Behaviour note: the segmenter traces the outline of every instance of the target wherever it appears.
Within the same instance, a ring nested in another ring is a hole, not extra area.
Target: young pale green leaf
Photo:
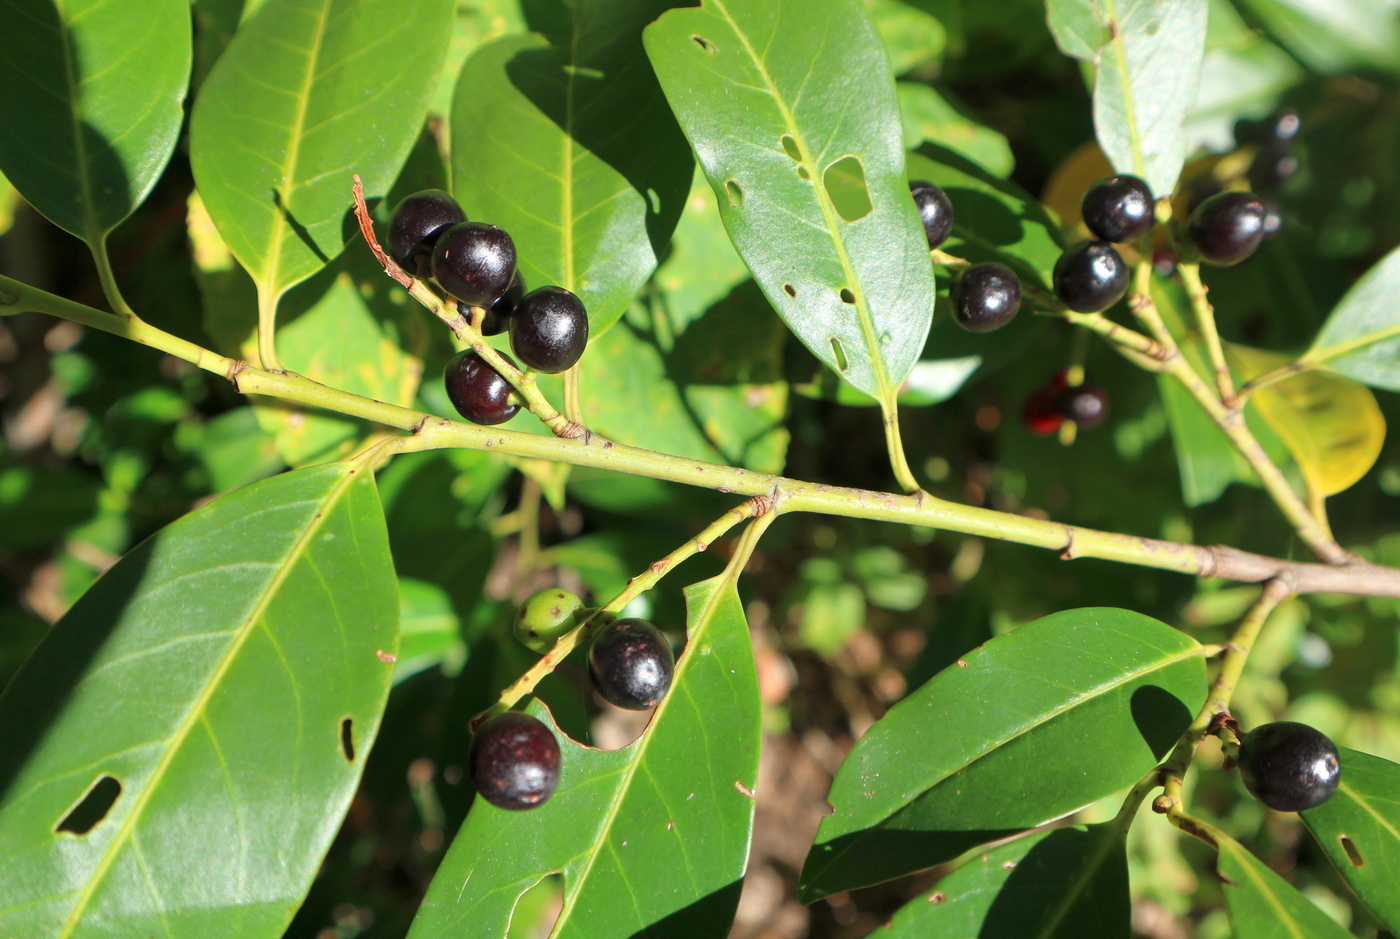
[[[1195,104],[1205,47],[1208,0],[1118,0],[1104,4],[1093,0],[1047,0],[1050,28],[1064,53],[1095,65],[1094,118],[1097,139],[1117,171],[1143,178],[1156,197],[1172,194],[1185,161],[1187,140],[1184,128],[1186,114]]]
[[[1233,839],[1218,835],[1219,858],[1217,871],[1223,883],[1223,892],[1237,939],[1344,939],[1351,934]]]
[[[1107,824],[1080,828],[1060,828],[1022,838],[972,858],[938,883],[934,889],[903,906],[886,929],[875,932],[871,939],[923,939],[930,936],[999,939],[1126,939],[1131,933],[1131,913],[1124,831]]]
[[[55,224],[95,246],[145,199],[168,162],[179,136],[192,56],[189,4],[181,0],[136,0],[115,5],[99,0],[73,0],[64,3],[42,2],[10,4],[0,29],[0,127],[0,167],[26,200]]]
[[[347,234],[353,230],[351,184],[354,173],[362,177],[368,199],[384,196],[413,144],[447,50],[454,4],[449,0],[426,0],[408,5],[390,0],[269,0],[241,27],[204,82],[191,119],[191,164],[206,209],[232,252],[253,277],[263,303],[270,304],[290,286],[313,274],[342,251]]]
[[[932,318],[934,282],[924,235],[907,188],[899,111],[889,62],[879,36],[859,0],[706,0],[702,7],[672,10],[645,31],[646,50],[714,191],[729,235],[771,304],[813,353],[857,388],[890,406],[922,350]]]
[[[577,293],[588,311],[592,337],[614,324],[654,270],[684,207],[694,168],[693,158],[641,49],[642,28],[675,3],[671,0],[576,0],[572,3],[540,5],[530,23],[541,35],[504,37],[479,49],[466,61],[457,86],[452,121],[454,193],[471,217],[504,227],[516,242],[521,273],[529,288],[555,284]]]
[[[635,935],[723,937],[729,933],[748,854],[761,735],[760,702],[751,643],[740,600],[730,581],[718,578],[686,588],[689,611],[687,648],[677,663],[673,685],[641,737],[625,749],[600,752],[561,738],[562,770],[558,791],[543,807],[514,813],[477,800],[431,884],[410,933],[410,939],[464,936],[505,939],[518,898],[550,872],[563,873],[564,903],[552,936],[556,939],[626,939]],[[532,702],[532,713],[549,720],[547,708]]]
[[[1331,798],[1318,807],[1299,813],[1303,821],[1342,876],[1373,913],[1393,932],[1400,932],[1400,893],[1395,888],[1400,882],[1400,764],[1342,747],[1339,751],[1342,772],[1340,785]]]
[[[1302,365],[1323,367],[1369,385],[1400,392],[1400,248],[1392,251],[1372,268],[1348,291],[1328,318],[1310,349],[1301,359]]]
[[[1352,71],[1359,67],[1374,67],[1400,74],[1400,18],[1394,5],[1372,0],[1240,0],[1241,5],[1251,12],[1280,43],[1312,69],[1326,73]]]
[[[123,558],[61,619],[0,700],[0,852],[24,876],[0,878],[0,936],[280,937],[315,876],[353,794],[387,699],[398,635],[398,601],[385,524],[372,476],[363,468],[334,464],[281,475],[215,500],[167,527]]]
[[[840,891],[884,881],[950,859],[975,845],[1047,822],[1132,784],[1156,764],[1186,727],[1205,698],[1205,668],[1198,642],[1154,619],[1125,610],[1092,608],[1055,613],[987,642],[895,705],[853,748],[833,782],[828,799],[836,811],[822,822],[802,873],[800,895],[808,901]]]

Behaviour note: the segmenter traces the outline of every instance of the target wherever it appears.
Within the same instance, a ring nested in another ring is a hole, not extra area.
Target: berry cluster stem
[[[1229,410],[1237,407],[1237,398],[1231,373],[1225,358],[1222,344],[1218,331],[1213,308],[1207,297],[1207,291],[1200,278],[1199,265],[1195,263],[1182,263],[1177,266],[1177,272],[1186,288],[1187,294],[1203,338],[1214,374],[1219,401]]]

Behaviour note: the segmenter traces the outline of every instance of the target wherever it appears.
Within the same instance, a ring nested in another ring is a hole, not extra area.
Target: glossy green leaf
[[[1201,149],[1213,152],[1229,152],[1235,148],[1234,127],[1240,118],[1263,119],[1276,107],[1280,96],[1299,81],[1304,72],[1295,59],[1246,23],[1228,0],[1210,0],[1205,51],[1197,99],[1185,119],[1189,153]]]
[[[947,42],[947,32],[941,21],[916,3],[907,3],[902,0],[864,0],[887,51],[895,75],[903,75],[915,69],[923,70],[936,63],[943,55]]]
[[[271,306],[287,288],[313,274],[340,253],[353,226],[351,187],[354,173],[363,178],[367,198],[383,197],[414,143],[446,52],[453,8],[451,0],[427,0],[409,5],[385,0],[268,0],[239,30],[203,84],[191,118],[190,149],[195,180],[209,214],[229,247],[257,284],[261,302]]]
[[[1237,0],[1254,15],[1281,44],[1314,70],[1333,73],[1368,66],[1383,68],[1393,73],[1400,72],[1400,13],[1393,4],[1371,0]]]
[[[190,6],[183,0],[139,0],[115,5],[98,0],[9,0],[0,16],[0,109],[0,168],[29,203],[60,227],[95,245],[146,198],[171,157],[180,131],[191,62]]]
[[[1064,53],[1095,65],[1094,118],[1097,140],[1117,171],[1144,178],[1155,197],[1164,197],[1173,193],[1188,151],[1184,123],[1188,111],[1194,106],[1204,54],[1207,22],[1207,0],[1119,0],[1105,4],[1092,0],[1047,0],[1050,28]]]
[[[1344,939],[1350,934],[1329,917],[1318,907],[1233,839],[1220,836],[1218,870],[1236,939]]]
[[[42,936],[280,936],[309,887],[353,794],[387,699],[398,632],[398,601],[383,516],[371,474],[337,463],[278,476],[213,501],[160,531],[110,569],[54,628],[0,700],[0,851],[22,876],[0,878],[0,936]]]
[[[549,872],[564,874],[564,904],[552,936],[556,939],[625,939],[636,935],[727,937],[746,864],[754,810],[752,791],[758,768],[761,708],[752,649],[741,603],[731,583],[719,578],[687,588],[689,644],[677,664],[673,685],[639,740],[618,751],[597,751],[562,738],[562,775],[557,793],[542,808],[511,813],[477,800],[433,880],[410,934],[410,939],[462,936],[504,938],[518,897]],[[549,720],[548,710],[534,702],[531,712]]]
[[[1108,824],[1083,828],[1060,828],[1023,838],[973,857],[937,884],[934,889],[909,902],[896,915],[889,926],[873,934],[872,939],[924,939],[929,936],[976,939],[1125,939],[1132,934],[1128,871],[1124,832]]]
[[[808,901],[843,890],[880,882],[953,858],[975,845],[1052,820],[1132,784],[1155,765],[1186,727],[1205,698],[1205,667],[1198,642],[1158,621],[1126,610],[1095,608],[1054,613],[986,643],[897,703],[852,749],[834,780],[828,799],[836,811],[822,821],[802,873],[800,895]]]
[[[1157,376],[1157,384],[1165,412],[1180,476],[1183,502],[1190,507],[1207,504],[1219,498],[1232,482],[1254,480],[1252,472],[1226,436],[1177,380],[1168,376]]]
[[[453,609],[451,597],[441,587],[427,581],[401,577],[399,581],[400,613],[400,644],[395,673],[395,683],[425,669],[439,665],[448,674],[458,673],[466,659],[467,648],[463,640],[460,620]]]
[[[908,178],[932,181],[944,190],[954,207],[954,223],[950,237],[941,248],[946,252],[973,262],[997,261],[1012,267],[1021,277],[1045,286],[1051,283],[1053,268],[1063,249],[1059,242],[1059,226],[1040,204],[1013,183],[998,179],[966,158],[940,146],[926,143],[908,157]]]
[[[857,0],[707,0],[700,8],[671,10],[645,31],[646,51],[715,192],[728,233],[771,305],[814,354],[857,388],[889,405],[923,348],[932,317],[934,284],[924,236],[908,194],[899,113],[887,56],[867,13]],[[838,48],[840,69],[827,67]]]
[[[654,301],[664,312],[673,332],[683,331],[691,321],[698,319],[711,307],[720,302],[749,277],[749,272],[736,252],[726,232],[714,194],[698,167],[695,172],[689,197],[672,239],[669,254],[659,268],[653,281],[657,294]]]
[[[617,320],[654,270],[685,204],[693,172],[693,159],[641,49],[641,29],[674,3],[670,0],[555,0],[534,10],[530,25],[543,35],[505,37],[474,52],[461,72],[453,108],[453,191],[471,217],[505,227],[517,244],[521,274],[530,288],[556,283],[578,294],[589,313],[591,334],[596,337]]]
[[[1334,309],[1301,362],[1306,365],[1323,367],[1369,385],[1400,392],[1400,249],[1395,249],[1373,267],[1351,288]]]
[[[1367,906],[1393,932],[1400,932],[1400,822],[1400,764],[1347,748],[1340,748],[1341,780],[1338,789],[1328,801],[1317,807],[1300,813],[1301,818],[1338,871]]]
[[[901,82],[896,86],[901,111],[906,149],[913,150],[926,141],[954,151],[975,163],[994,176],[1004,178],[1010,175],[1016,163],[1005,135],[979,124],[963,114],[941,94],[930,86],[912,82]]]

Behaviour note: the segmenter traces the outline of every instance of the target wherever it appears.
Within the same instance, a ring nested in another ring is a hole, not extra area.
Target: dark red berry
[[[1123,296],[1128,287],[1129,273],[1126,265],[1112,244],[1101,241],[1085,241],[1069,247],[1057,261],[1053,273],[1054,290],[1057,296],[1069,309],[1080,312],[1097,312],[1109,307]]]
[[[1056,387],[1043,387],[1032,391],[1025,400],[1022,411],[1023,425],[1033,433],[1042,436],[1047,436],[1057,432],[1065,419],[1060,409],[1061,392]]]
[[[486,309],[482,322],[481,331],[484,336],[493,336],[506,332],[509,327],[511,318],[525,294],[525,283],[518,269],[506,292]]]
[[[917,180],[909,182],[909,186],[925,230],[928,245],[930,249],[936,248],[944,242],[950,234],[954,219],[953,207],[945,192],[939,187],[929,181]]]
[[[1144,181],[1132,175],[1116,175],[1098,181],[1086,191],[1082,205],[1082,213],[1085,224],[1096,237],[1109,242],[1120,243],[1136,239],[1151,230],[1154,222],[1154,206],[1151,192]]]
[[[586,350],[589,332],[588,316],[582,303],[576,295],[560,286],[544,286],[530,292],[521,301],[509,323],[512,349],[525,365],[545,373],[561,372],[573,366]]]
[[[638,619],[622,619],[609,624],[595,638],[588,655],[589,672],[595,690],[606,700],[622,708],[639,710],[654,706],[662,700],[670,687],[674,669],[674,658],[668,643],[654,624]]]
[[[417,273],[417,256],[430,257],[437,239],[447,228],[467,221],[466,214],[448,192],[436,189],[428,189],[407,196],[393,209],[388,234],[388,252],[397,264],[412,275]]]
[[[1231,191],[1218,194],[1202,202],[1192,214],[1188,228],[1189,237],[1201,259],[1215,265],[1231,265],[1245,259],[1255,251],[1263,238],[1267,210],[1257,195],[1246,192]]]
[[[446,291],[463,304],[488,307],[507,291],[516,271],[516,249],[509,234],[495,226],[477,222],[466,222],[453,226],[440,234],[433,249],[432,262],[432,275]]]
[[[1310,726],[1295,722],[1282,721],[1263,725],[1252,730],[1241,742],[1238,765],[1245,788],[1262,804],[1279,811],[1295,812],[1315,807],[1326,801],[1337,788],[1340,778],[1340,766],[1337,748],[1328,737]]]
[[[970,266],[954,281],[950,293],[955,321],[963,328],[973,333],[983,333],[1003,327],[1011,321],[1019,310],[1021,295],[1019,280],[1011,269],[999,263],[989,262]]]
[[[1065,419],[1072,420],[1082,429],[1090,429],[1102,423],[1108,415],[1108,396],[1105,390],[1098,386],[1089,384],[1082,384],[1078,386],[1065,388],[1060,393],[1058,401],[1058,409]]]
[[[447,394],[459,414],[467,420],[480,425],[500,424],[514,417],[521,407],[509,401],[513,389],[509,382],[493,367],[470,348],[459,353],[448,362],[443,373]],[[506,360],[514,365],[507,355]]]
[[[558,742],[548,728],[536,718],[519,712],[507,712],[485,722],[478,728],[469,752],[469,769],[472,782],[478,793],[490,803],[502,809],[523,810],[539,807],[553,795],[559,783],[561,754]]]

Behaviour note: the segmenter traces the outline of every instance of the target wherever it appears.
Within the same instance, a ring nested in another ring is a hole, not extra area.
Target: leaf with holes
[[[922,939],[929,936],[976,936],[980,939],[1086,939],[1128,936],[1132,926],[1124,831],[1107,824],[1085,828],[1060,828],[1023,838],[974,857],[936,884],[936,888],[909,902],[896,915],[888,927],[873,934],[871,939]]]
[[[1369,385],[1400,392],[1400,248],[1396,248],[1375,265],[1348,291],[1328,318],[1310,349],[1300,360],[1300,364],[1310,367],[1322,367]]]
[[[771,304],[812,352],[854,386],[890,407],[923,348],[932,317],[934,282],[925,238],[907,188],[899,110],[889,63],[879,36],[859,0],[828,0],[815,9],[812,0],[707,0],[701,8],[671,10],[645,31],[646,48],[657,74],[717,196],[728,233]]]
[[[597,751],[562,737],[562,772],[558,791],[544,806],[525,812],[504,811],[478,799],[433,880],[410,934],[410,939],[467,935],[505,939],[518,898],[552,871],[564,874],[564,897],[554,939],[624,939],[638,934],[722,939],[729,934],[748,855],[761,734],[761,706],[749,632],[734,584],[721,577],[688,587],[688,645],[677,664],[672,687],[638,741],[617,751]],[[531,713],[549,720],[548,710],[532,702]]]
[[[951,859],[969,848],[1058,818],[1137,781],[1163,757],[1205,700],[1205,667],[1198,642],[1150,617],[1120,609],[1088,608],[1047,616],[983,644],[894,706],[851,750],[832,784],[828,799],[836,811],[822,821],[801,875],[800,896],[806,902],[840,891],[885,881]],[[1093,741],[1093,759],[1085,759],[1084,741]]]
[[[55,627],[0,700],[0,853],[24,876],[0,878],[0,936],[280,936],[309,887],[353,794],[388,696],[398,632],[398,601],[385,524],[372,476],[362,468],[335,464],[281,475],[219,498],[170,525],[131,552],[101,578]]]
[[[695,164],[641,48],[641,30],[675,0],[574,0],[568,4],[541,4],[530,21],[540,35],[505,37],[473,53],[461,72],[453,109],[454,193],[472,218],[505,227],[517,244],[520,270],[529,288],[557,284],[578,294],[589,313],[590,335],[596,336],[615,323],[656,267],[684,207]]]
[[[1400,932],[1400,893],[1395,888],[1400,882],[1400,764],[1346,748],[1339,748],[1342,771],[1340,785],[1331,798],[1318,807],[1300,813],[1301,818],[1339,872],[1370,910],[1393,932]]]
[[[207,211],[232,252],[257,283],[260,306],[271,310],[286,288],[311,275],[340,253],[353,226],[351,187],[353,173],[363,177],[367,198],[382,197],[398,172],[416,138],[447,50],[454,4],[449,0],[426,0],[408,5],[390,0],[269,0],[241,27],[204,82],[190,121],[191,166]]]
[[[1324,496],[1343,492],[1366,474],[1378,459],[1385,438],[1386,422],[1373,393],[1361,383],[1317,372],[1304,372],[1255,391],[1249,402],[1284,441],[1312,490]],[[1232,344],[1226,348],[1228,360],[1243,381],[1288,365],[1292,357]]]
[[[192,54],[189,4],[180,0],[141,0],[113,5],[101,0],[74,0],[64,3],[42,2],[11,5],[0,31],[0,109],[0,168],[29,203],[60,227],[95,246],[146,198],[169,160],[179,136]]]
[[[1237,939],[1344,939],[1351,935],[1308,899],[1234,840],[1217,832],[1219,855],[1217,871],[1222,881],[1226,903]]]
[[[1187,139],[1183,122],[1194,105],[1204,56],[1208,0],[1120,0],[1106,5],[1095,0],[1047,0],[1050,27],[1062,52],[1095,65],[1094,120],[1097,139],[1117,171],[1144,178],[1155,197],[1166,197],[1174,190],[1186,157]]]

